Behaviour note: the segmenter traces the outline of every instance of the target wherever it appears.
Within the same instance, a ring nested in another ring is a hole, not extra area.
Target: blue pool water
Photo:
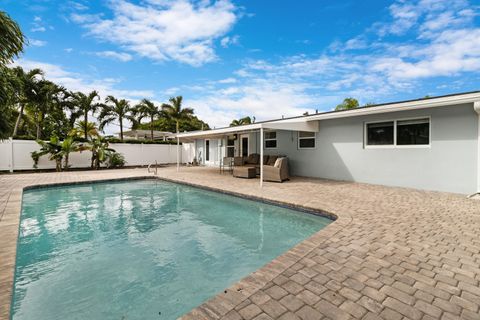
[[[135,181],[99,183],[29,190],[24,193],[18,246],[12,314],[13,320],[28,319],[42,320],[67,319],[175,319],[266,263],[330,223],[329,219],[301,212],[191,187],[157,180],[137,180]]]

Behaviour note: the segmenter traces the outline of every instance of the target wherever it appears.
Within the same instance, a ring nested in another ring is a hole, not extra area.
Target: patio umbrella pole
[[[179,155],[179,143],[178,130],[177,132],[177,173],[179,170],[179,162],[180,164]]]
[[[260,186],[262,189],[263,185],[263,178],[264,170],[263,166],[264,150],[264,130],[262,126],[260,129]]]

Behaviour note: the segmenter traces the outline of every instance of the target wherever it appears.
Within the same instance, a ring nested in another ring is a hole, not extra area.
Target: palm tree
[[[99,102],[95,102],[96,99],[100,99],[98,92],[94,90],[87,95],[81,92],[77,92],[73,94],[73,102],[78,110],[83,114],[83,121],[82,123],[86,126],[83,128],[84,138],[88,140],[87,124],[88,126],[88,113],[92,111],[92,116],[101,105]]]
[[[53,104],[55,103],[56,95],[61,94],[65,89],[48,80],[41,80],[33,84],[34,88],[31,93],[31,97],[29,99],[29,106],[32,110],[34,118],[36,129],[36,140],[40,139],[42,135],[42,129],[46,114],[52,109]]]
[[[128,101],[124,99],[117,99],[113,96],[109,96],[105,99],[106,104],[102,105],[102,109],[98,118],[100,124],[99,128],[103,131],[104,127],[108,124],[113,122],[118,119],[120,127],[120,140],[123,141],[123,120],[126,119],[134,123],[136,121],[133,115],[134,110],[130,105]]]
[[[169,98],[170,104],[162,104],[162,110],[166,117],[176,122],[176,132],[179,133],[179,124],[181,120],[185,120],[190,119],[194,112],[192,108],[182,108],[182,104],[183,98],[184,97],[180,96]]]
[[[69,132],[69,136],[74,137],[84,137],[84,133],[86,128],[87,135],[87,139],[93,139],[94,137],[98,137],[99,135],[96,125],[94,122],[89,122],[85,125],[84,121],[79,121],[75,127]]]
[[[108,141],[101,137],[90,140],[86,146],[81,148],[85,150],[90,150],[92,153],[91,164],[91,168],[100,169],[100,164],[104,162],[107,158],[108,154],[116,150],[109,148],[109,144]]]
[[[29,71],[25,72],[22,67],[16,67],[12,69],[15,76],[18,81],[18,87],[14,90],[16,91],[17,101],[19,105],[19,110],[17,118],[12,135],[14,138],[17,134],[20,122],[24,112],[24,108],[26,104],[35,92],[34,92],[36,85],[39,80],[39,76],[43,76],[43,71],[37,68]]]
[[[155,117],[161,115],[161,111],[159,109],[154,103],[147,99],[143,99],[139,104],[134,107],[134,114],[137,118],[136,120],[139,124],[144,117],[148,117],[150,118],[150,122],[149,127],[150,125],[151,140],[155,139],[154,138],[153,132],[154,120]]]
[[[13,20],[10,17],[6,12],[0,10],[0,65],[5,65],[12,61],[12,57],[17,57],[23,51],[23,47],[25,43],[25,37],[20,28],[18,24]]]
[[[69,166],[69,154],[73,152],[76,152],[80,150],[80,144],[73,139],[72,137],[67,137],[61,144],[61,153],[64,158],[64,170],[68,170]]]
[[[35,151],[31,153],[32,158],[34,161],[34,168],[37,168],[39,158],[44,155],[49,154],[49,160],[54,160],[56,164],[56,172],[60,172],[62,168],[62,160],[63,156],[62,152],[62,147],[58,137],[52,136],[49,141],[36,140],[41,147],[39,151]]]
[[[241,118],[237,120],[238,119],[233,120],[230,125],[230,127],[238,126],[242,125],[251,124],[252,122],[251,118],[248,115],[247,117]]]

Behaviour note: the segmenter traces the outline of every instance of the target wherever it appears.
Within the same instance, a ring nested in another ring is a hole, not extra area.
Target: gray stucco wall
[[[477,162],[477,143],[478,117],[471,104],[420,110],[406,111],[386,114],[320,121],[315,149],[297,149],[297,132],[278,131],[278,148],[274,150],[265,150],[265,154],[286,154],[289,158],[291,175],[307,176],[359,182],[470,194],[476,192]],[[399,119],[411,117],[431,117],[431,148],[392,148],[372,149],[364,148],[364,122]]]

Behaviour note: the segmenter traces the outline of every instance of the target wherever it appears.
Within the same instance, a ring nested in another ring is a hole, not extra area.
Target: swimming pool
[[[259,268],[296,244],[329,224],[331,220],[319,216],[184,185],[151,179],[130,181],[97,183],[35,189],[25,191],[23,197],[12,307],[12,319],[90,319],[175,319],[240,279]]]

